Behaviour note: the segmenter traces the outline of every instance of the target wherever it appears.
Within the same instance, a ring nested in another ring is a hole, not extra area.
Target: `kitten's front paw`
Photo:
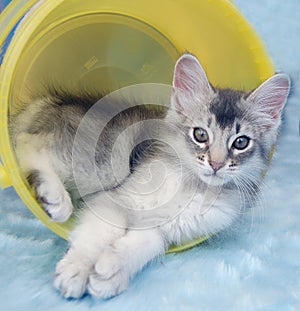
[[[80,298],[86,291],[88,279],[90,271],[89,267],[84,265],[80,257],[76,260],[70,260],[67,254],[57,265],[54,280],[54,284],[55,288],[59,290],[62,296],[66,298]]]
[[[116,254],[112,251],[109,250],[104,252],[98,260],[94,267],[94,272],[89,276],[88,290],[91,295],[101,298],[109,298],[119,294],[125,290],[128,286],[129,276],[123,266],[121,258]]]
[[[36,187],[36,193],[37,199],[40,203],[44,209],[54,221],[61,222],[67,221],[70,217],[72,213],[73,209],[72,203],[68,192],[64,189],[62,185],[58,185],[54,183],[44,181]]]

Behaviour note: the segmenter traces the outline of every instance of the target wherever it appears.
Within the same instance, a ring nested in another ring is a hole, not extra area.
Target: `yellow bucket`
[[[7,47],[0,69],[0,116],[1,120],[0,137],[0,184],[2,188],[13,186],[28,208],[47,226],[61,237],[66,238],[70,229],[70,221],[63,224],[52,222],[36,201],[20,174],[9,137],[8,123],[10,114],[16,109],[19,100],[40,92],[43,84],[55,84],[75,88],[79,85],[87,88],[112,90],[132,84],[149,82],[171,84],[174,63],[180,54],[187,50],[196,55],[201,61],[212,83],[220,87],[231,87],[239,89],[252,89],[274,73],[274,68],[259,37],[231,2],[223,0],[86,0],[13,0],[0,15],[0,47]],[[173,250],[182,250],[200,242],[199,240]],[[8,42],[9,35],[15,27],[12,39]]]

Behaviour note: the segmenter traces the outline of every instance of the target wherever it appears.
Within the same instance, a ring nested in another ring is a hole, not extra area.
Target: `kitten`
[[[88,293],[97,297],[106,298],[119,294],[127,288],[129,280],[150,261],[162,254],[173,244],[180,244],[201,236],[217,232],[230,225],[256,197],[262,176],[268,165],[271,150],[276,142],[281,121],[281,113],[287,98],[290,85],[289,78],[283,74],[274,75],[250,93],[212,87],[196,56],[186,53],[180,57],[175,66],[172,92],[170,96],[170,108],[155,106],[151,109],[136,102],[130,103],[120,100],[94,105],[98,98],[87,96],[76,97],[66,93],[53,93],[26,106],[14,119],[11,130],[16,152],[22,171],[33,188],[40,203],[54,221],[66,221],[72,213],[74,204],[82,207],[77,216],[78,222],[69,236],[70,248],[56,267],[54,284],[63,296],[76,298]]]

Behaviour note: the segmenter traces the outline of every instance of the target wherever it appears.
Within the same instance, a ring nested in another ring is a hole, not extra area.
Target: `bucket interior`
[[[42,31],[35,31],[30,39],[19,59],[14,75],[11,91],[11,113],[18,107],[17,103],[26,102],[32,98],[42,95],[46,92],[48,87],[57,87],[70,90],[75,92],[79,90],[104,92],[105,94],[128,85],[148,82],[170,84],[172,80],[172,76],[174,65],[179,53],[172,43],[160,32],[147,24],[134,18],[119,14],[93,13],[94,14],[81,15],[59,22],[50,28],[41,27]]]

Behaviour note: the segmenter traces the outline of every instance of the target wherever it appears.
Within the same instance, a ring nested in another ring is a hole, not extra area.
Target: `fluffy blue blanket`
[[[159,261],[152,264],[135,278],[125,293],[110,300],[97,300],[87,296],[80,300],[65,300],[52,288],[52,278],[56,263],[63,254],[67,246],[65,242],[47,229],[27,209],[12,189],[0,190],[0,308],[7,311],[20,310],[40,311],[53,310],[73,311],[92,310],[240,310],[300,310],[300,138],[299,134],[300,98],[300,0],[254,0],[250,1],[236,0],[237,5],[263,38],[278,70],[286,71],[291,77],[293,82],[292,93],[286,107],[282,134],[272,166],[267,175],[263,202],[255,209],[250,210],[238,225],[191,250],[177,254],[168,255]]]

